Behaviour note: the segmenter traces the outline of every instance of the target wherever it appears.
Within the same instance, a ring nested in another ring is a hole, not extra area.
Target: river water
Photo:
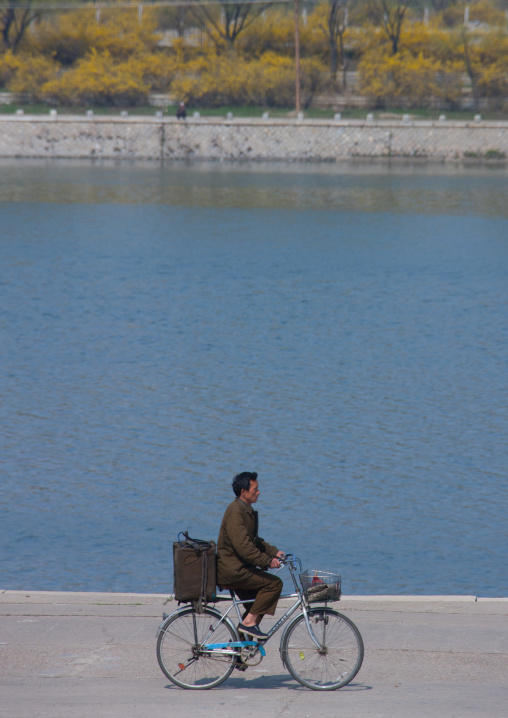
[[[306,568],[340,571],[345,593],[508,595],[507,544],[508,388],[508,169],[376,164],[188,164],[0,161],[0,469],[2,486],[0,516],[0,589],[53,589],[164,592],[172,589],[172,543],[181,529],[203,538],[216,538],[223,510],[233,497],[230,482],[241,469],[259,471],[261,536],[301,557]]]

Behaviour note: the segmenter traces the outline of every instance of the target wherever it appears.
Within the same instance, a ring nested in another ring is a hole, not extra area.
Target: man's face
[[[260,492],[258,486],[258,480],[251,480],[248,491],[244,489],[241,492],[241,497],[239,497],[249,505],[251,505],[256,502],[259,496]]]

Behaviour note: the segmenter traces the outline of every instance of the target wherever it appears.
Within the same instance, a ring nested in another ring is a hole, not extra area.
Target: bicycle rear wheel
[[[315,637],[320,645],[320,649],[316,646],[309,633],[304,615],[297,616],[288,627],[282,639],[281,653],[283,661],[292,676],[303,685],[314,690],[336,690],[348,684],[359,671],[363,661],[364,649],[362,637],[354,623],[348,618],[332,609],[321,607],[308,610],[309,622]]]
[[[157,642],[157,659],[164,674],[175,684],[185,689],[211,689],[222,683],[232,672],[236,663],[235,651],[231,650],[231,656],[219,651],[215,653],[200,648],[204,642],[208,644],[227,643],[239,640],[235,629],[228,619],[220,623],[223,614],[212,608],[205,608],[203,613],[198,613],[191,607],[180,610],[168,618],[161,628]]]

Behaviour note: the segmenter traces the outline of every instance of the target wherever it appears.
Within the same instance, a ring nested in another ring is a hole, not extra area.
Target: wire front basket
[[[300,574],[300,579],[306,600],[310,603],[329,601],[336,601],[340,599],[341,591],[341,575],[321,571],[307,570]]]

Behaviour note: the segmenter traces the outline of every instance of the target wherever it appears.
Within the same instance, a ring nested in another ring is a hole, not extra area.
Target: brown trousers
[[[259,623],[264,614],[274,615],[278,600],[282,591],[283,584],[280,578],[270,573],[257,569],[251,569],[251,576],[241,581],[236,582],[233,584],[223,585],[222,588],[229,590],[233,590],[241,601],[255,599],[253,603],[244,604],[245,611],[243,618],[249,613],[255,614],[259,614],[257,621]]]

